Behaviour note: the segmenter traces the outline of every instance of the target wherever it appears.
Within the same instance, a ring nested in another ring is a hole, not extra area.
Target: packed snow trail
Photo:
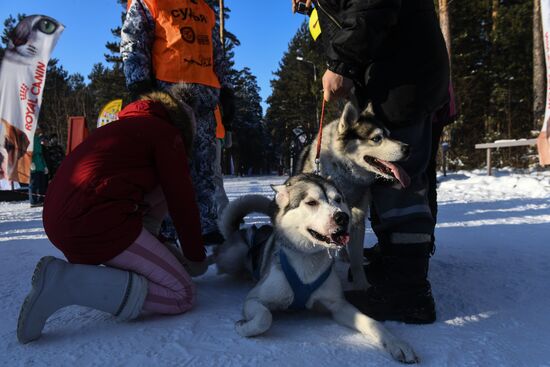
[[[214,267],[196,281],[199,293],[196,307],[187,314],[176,316],[146,316],[129,323],[116,323],[110,315],[78,306],[71,306],[55,313],[48,322],[41,340],[24,345],[17,343],[15,330],[20,304],[29,290],[32,272],[37,261],[44,255],[62,256],[46,239],[42,226],[40,208],[29,208],[28,202],[0,204],[0,366],[152,366],[209,366],[213,367],[270,366],[382,366],[399,365],[383,352],[375,349],[367,338],[332,321],[328,316],[306,312],[276,314],[271,328],[264,336],[248,339],[240,337],[234,330],[234,322],[241,318],[241,307],[251,284],[217,275]],[[440,178],[437,252],[431,262],[430,276],[437,305],[438,321],[431,325],[416,326],[390,322],[385,323],[391,331],[410,342],[420,357],[422,366],[550,366],[550,190],[550,172],[516,173],[501,171],[494,177],[485,176],[483,171],[453,173]],[[272,194],[269,184],[282,182],[282,176],[227,178],[225,185],[230,199],[249,193]],[[252,216],[246,222],[266,223],[266,217]],[[369,231],[366,243],[376,242]]]

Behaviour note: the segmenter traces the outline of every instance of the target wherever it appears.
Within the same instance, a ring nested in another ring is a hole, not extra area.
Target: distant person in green
[[[43,155],[47,166],[48,174],[48,182],[52,180],[55,174],[61,163],[65,157],[65,153],[63,147],[58,143],[57,134],[52,134],[48,137],[44,136],[42,140],[42,145]]]
[[[42,147],[42,132],[40,128],[37,128],[34,137],[34,141],[31,166],[29,188],[29,199],[31,207],[36,207],[43,206],[45,194],[46,193],[48,178],[48,171],[45,159],[44,159]]]

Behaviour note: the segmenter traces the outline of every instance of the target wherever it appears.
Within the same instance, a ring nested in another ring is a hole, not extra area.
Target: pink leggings
[[[105,265],[134,272],[144,276],[148,281],[148,293],[142,310],[164,314],[179,314],[191,309],[195,299],[195,287],[189,275],[181,264],[165,245],[160,242],[146,229],[142,229],[140,234],[133,244],[122,253],[105,263]],[[154,200],[160,196],[155,195],[146,199],[149,203],[165,206],[164,200]],[[152,204],[152,209],[149,214],[165,215],[163,210],[154,210],[160,207]],[[153,192],[162,196],[160,189]]]

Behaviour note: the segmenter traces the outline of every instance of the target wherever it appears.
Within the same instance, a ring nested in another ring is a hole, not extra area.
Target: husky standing
[[[333,266],[334,262],[328,250],[340,249],[349,242],[350,211],[342,193],[332,182],[314,174],[301,174],[290,178],[283,185],[273,186],[276,195],[273,201],[259,195],[248,195],[231,202],[224,211],[220,220],[220,228],[226,240],[217,250],[216,261],[219,271],[236,275],[246,272],[256,277],[257,283],[247,296],[243,311],[244,318],[236,323],[236,330],[240,335],[248,337],[259,335],[267,331],[272,323],[272,310],[321,308],[329,311],[337,322],[354,329],[372,338],[376,345],[386,350],[398,361],[406,363],[417,363],[418,358],[410,346],[390,333],[382,324],[363,314],[345,300],[340,281]],[[258,212],[270,215],[273,227],[251,228],[239,231],[239,224],[244,217],[253,212]],[[255,241],[255,237],[260,237],[261,241]]]
[[[321,140],[319,169],[322,176],[331,179],[344,194],[352,212],[352,225],[351,240],[347,247],[350,263],[350,268],[355,288],[365,290],[368,284],[363,267],[363,247],[365,228],[365,214],[369,207],[370,195],[369,187],[378,176],[390,180],[397,180],[402,186],[407,186],[409,181],[407,174],[396,165],[390,162],[400,161],[407,158],[409,151],[408,145],[390,138],[388,132],[374,116],[371,110],[367,109],[360,114],[353,102],[348,102],[345,107],[340,119],[324,126]],[[314,172],[317,168],[316,160],[318,136],[302,153],[297,172]]]

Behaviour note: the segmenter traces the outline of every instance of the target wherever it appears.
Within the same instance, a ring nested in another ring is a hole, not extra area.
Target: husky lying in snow
[[[318,308],[329,311],[337,322],[354,329],[372,338],[373,342],[390,353],[396,360],[406,363],[415,363],[419,360],[410,346],[390,333],[382,324],[364,315],[344,299],[341,284],[333,265],[334,261],[329,250],[342,248],[349,242],[350,211],[341,192],[329,181],[313,174],[302,174],[289,178],[284,185],[272,186],[276,194],[274,201],[259,195],[244,196],[228,204],[220,219],[220,228],[226,240],[217,250],[216,263],[220,272],[236,275],[248,270],[250,274],[257,277],[257,283],[247,296],[243,311],[244,318],[236,323],[236,331],[243,336],[250,337],[264,333],[270,328],[272,321],[271,311],[291,309],[307,309]],[[270,215],[273,226],[265,226],[256,230],[254,226],[246,230],[239,230],[239,224],[244,217],[254,211]],[[257,242],[255,237],[261,237]]]
[[[347,247],[355,289],[366,289],[368,284],[363,267],[363,248],[365,228],[365,214],[368,210],[370,199],[370,192],[369,187],[374,181],[377,176],[392,180],[398,180],[403,186],[407,186],[410,180],[406,173],[399,167],[391,162],[407,159],[409,152],[408,145],[389,138],[389,132],[374,116],[371,110],[367,109],[360,114],[353,103],[348,102],[345,107],[340,119],[323,126],[323,130],[320,154],[320,174],[332,180],[343,193],[352,211],[351,240]],[[317,138],[303,150],[296,172],[314,172],[316,168]]]

